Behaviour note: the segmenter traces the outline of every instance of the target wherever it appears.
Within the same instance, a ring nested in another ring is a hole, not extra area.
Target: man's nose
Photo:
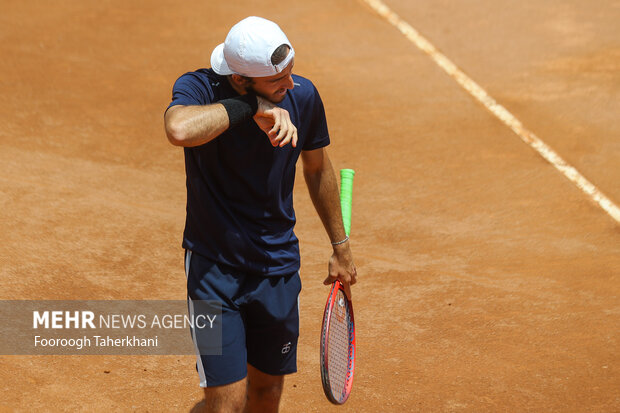
[[[286,89],[293,89],[294,87],[294,83],[291,75],[289,75],[286,79],[286,83],[285,85]]]

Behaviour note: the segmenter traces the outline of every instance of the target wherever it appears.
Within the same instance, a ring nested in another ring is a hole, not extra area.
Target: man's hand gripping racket
[[[341,277],[337,278],[332,284],[325,308],[321,333],[320,350],[321,375],[324,392],[329,401],[335,404],[341,404],[345,403],[351,392],[353,380],[355,355],[355,332],[353,310],[351,299],[349,282],[341,283]],[[354,171],[350,169],[342,169],[341,174],[341,190],[340,195],[343,220],[346,236],[349,236],[351,222],[352,190]],[[351,283],[355,282],[355,268],[348,258],[352,268],[343,270],[352,272]],[[330,264],[330,273],[334,270],[331,266],[344,264],[339,262],[334,262],[334,256]],[[347,246],[348,255],[350,253]]]

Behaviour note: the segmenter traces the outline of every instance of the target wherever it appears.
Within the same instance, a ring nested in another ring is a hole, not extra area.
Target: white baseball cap
[[[279,73],[288,66],[294,56],[294,51],[287,37],[277,24],[263,18],[252,16],[239,22],[231,28],[224,42],[214,49],[211,56],[211,67],[218,75],[226,75],[237,74],[249,77],[265,77],[274,75]],[[285,59],[277,65],[271,64],[271,57],[274,51],[284,43],[291,49]]]

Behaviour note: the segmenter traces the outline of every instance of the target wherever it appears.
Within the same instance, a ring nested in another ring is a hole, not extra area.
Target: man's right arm
[[[166,112],[164,117],[166,133],[169,141],[176,146],[189,147],[200,146],[216,138],[230,127],[230,120],[226,108],[220,103],[205,105],[188,106],[178,105],[170,107]],[[292,123],[288,111],[277,106],[265,99],[258,97],[258,112],[252,117],[258,126],[267,136],[273,146],[284,146],[290,143],[295,147],[298,139],[296,126]]]
[[[218,103],[208,105],[186,106],[179,105],[170,107],[165,114],[165,128],[168,139],[175,146],[191,147],[205,144],[218,136],[229,128],[229,118],[226,110],[222,104]]]

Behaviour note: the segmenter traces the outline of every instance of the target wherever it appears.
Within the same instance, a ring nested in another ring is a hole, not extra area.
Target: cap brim
[[[211,67],[217,74],[222,75],[230,75],[234,73],[228,66],[224,57],[224,42],[215,48],[212,53],[211,58]]]

